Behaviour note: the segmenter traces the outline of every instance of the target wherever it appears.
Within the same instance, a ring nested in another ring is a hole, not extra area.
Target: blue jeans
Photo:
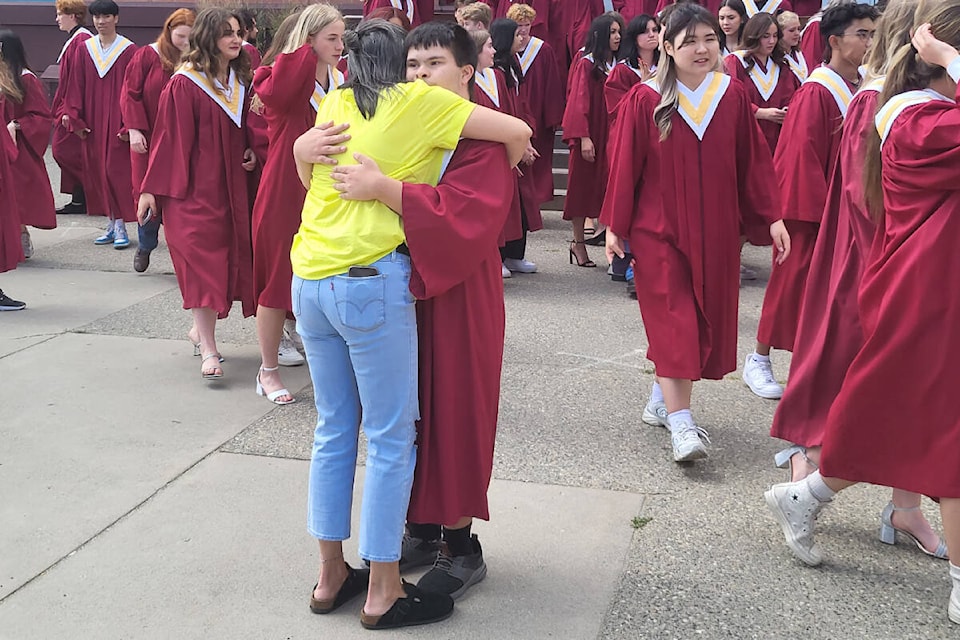
[[[362,558],[377,562],[398,561],[416,460],[415,421],[419,418],[418,395],[418,347],[414,299],[408,288],[411,268],[408,256],[394,252],[373,264],[380,275],[361,278],[338,275],[318,280],[304,280],[294,275],[292,286],[293,309],[311,373],[318,416],[310,468],[308,503],[308,531],[319,540],[340,541],[350,537],[351,510],[361,417],[368,442],[365,481],[361,509],[359,551]]]
[[[154,217],[144,225],[138,225],[138,249],[144,252],[150,252],[157,248],[159,241],[158,236],[161,223],[161,219],[159,215],[154,215]]]

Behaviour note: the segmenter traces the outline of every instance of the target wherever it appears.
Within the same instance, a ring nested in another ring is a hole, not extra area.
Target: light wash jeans
[[[351,509],[361,416],[368,443],[365,481],[361,509],[359,551],[362,558],[377,562],[398,561],[416,460],[415,421],[419,418],[418,397],[418,348],[414,299],[408,288],[411,268],[408,256],[394,252],[373,264],[381,275],[356,279],[343,274],[317,280],[305,280],[294,276],[292,286],[293,309],[311,373],[318,416],[310,468],[308,504],[308,532],[319,540],[338,541],[350,538]]]

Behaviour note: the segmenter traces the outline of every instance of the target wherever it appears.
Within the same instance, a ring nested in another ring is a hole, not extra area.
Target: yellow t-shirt
[[[439,179],[444,150],[455,149],[464,126],[475,105],[446,89],[430,86],[419,80],[412,83],[404,83],[381,95],[374,117],[368,120],[361,116],[351,89],[339,89],[327,96],[320,105],[316,122],[350,123],[347,151],[337,157],[340,164],[356,164],[352,154],[359,152],[375,160],[383,173],[400,181],[436,185]],[[311,184],[304,203],[300,227],[293,240],[291,255],[293,272],[302,279],[316,280],[345,272],[353,265],[368,265],[387,255],[405,240],[401,218],[380,201],[343,201],[334,188],[330,165],[316,164],[313,168]]]

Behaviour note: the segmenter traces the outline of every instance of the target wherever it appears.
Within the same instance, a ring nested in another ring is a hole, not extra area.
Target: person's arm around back
[[[515,166],[519,163],[527,149],[532,133],[530,127],[519,119],[482,106],[477,106],[467,119],[462,131],[462,136],[466,138],[501,143],[505,145],[511,166]]]

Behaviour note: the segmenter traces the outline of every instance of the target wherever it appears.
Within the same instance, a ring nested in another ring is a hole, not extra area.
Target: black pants
[[[507,241],[504,246],[500,248],[501,260],[511,259],[522,260],[525,256],[527,233],[529,229],[525,208],[522,199],[520,204],[521,210],[522,234],[521,238],[513,240]]]

